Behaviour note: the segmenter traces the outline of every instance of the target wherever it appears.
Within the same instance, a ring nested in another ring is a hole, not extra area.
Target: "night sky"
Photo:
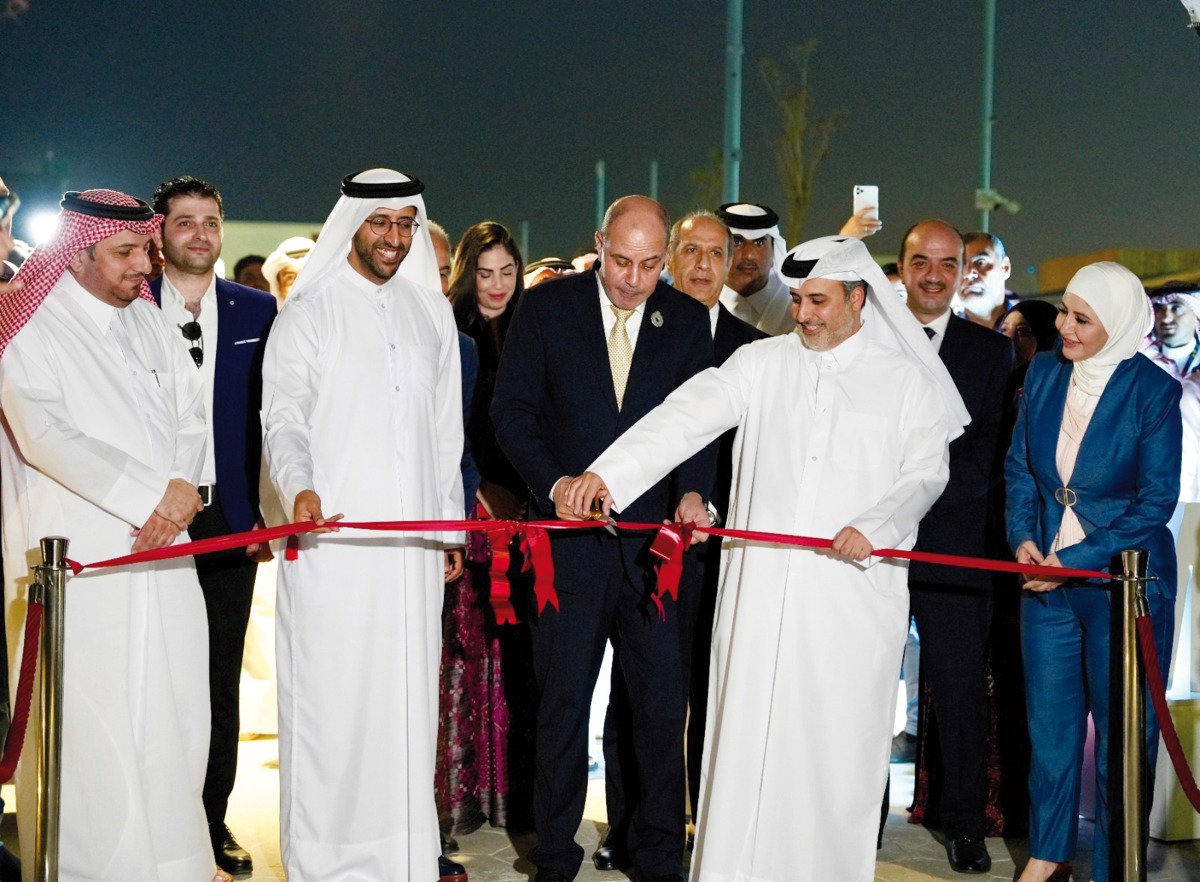
[[[696,206],[690,171],[706,165],[723,135],[724,0],[609,2],[224,2],[139,4],[34,0],[20,19],[0,21],[1,175],[26,200],[16,230],[40,201],[38,189],[109,187],[147,197],[159,181],[182,172],[209,178],[221,189],[230,219],[321,221],[335,202],[341,175],[378,164],[398,168],[426,181],[426,206],[456,236],[474,220],[529,221],[531,259],[584,245],[594,226],[594,162],[607,161],[609,196],[648,191],[648,162],[660,161],[660,196],[674,214]],[[1200,44],[1178,0],[999,0],[993,186],[1023,205],[1019,215],[995,214],[992,229],[1004,238],[1014,261],[1013,289],[1034,290],[1024,268],[1050,257],[1109,248],[1199,248]],[[746,0],[742,199],[782,203],[768,136],[779,120],[757,70],[764,55],[783,60],[789,46],[814,36],[819,44],[809,72],[822,108],[849,111],[820,175],[805,237],[834,232],[850,211],[852,184],[878,184],[885,230],[867,243],[874,251],[894,253],[907,225],[933,214],[974,229],[973,191],[978,181],[982,2]],[[40,178],[51,150],[62,177]]]

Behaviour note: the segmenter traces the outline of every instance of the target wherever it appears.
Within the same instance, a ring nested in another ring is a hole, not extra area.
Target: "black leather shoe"
[[[629,864],[628,854],[621,848],[605,843],[598,847],[591,858],[596,869],[601,871],[620,870],[627,868]]]
[[[545,868],[539,868],[534,878],[534,882],[568,882],[567,876],[557,871]]]
[[[627,869],[630,864],[629,857],[624,844],[624,835],[610,828],[592,857],[593,864],[597,870],[606,871]]]
[[[466,870],[462,865],[457,863],[443,855],[438,857],[439,873],[439,882],[468,882],[468,876]]]
[[[952,869],[957,872],[964,873],[985,873],[990,870],[992,862],[983,839],[970,837],[961,837],[953,840],[949,850],[949,862]]]
[[[209,824],[209,830],[215,861],[218,867],[234,876],[247,875],[253,873],[253,865],[251,855],[239,845],[226,824]]]

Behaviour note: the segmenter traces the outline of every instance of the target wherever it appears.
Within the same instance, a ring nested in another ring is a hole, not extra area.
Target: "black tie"
[[[925,326],[924,325],[923,329],[927,337],[931,340],[935,337],[936,333],[931,327]]]

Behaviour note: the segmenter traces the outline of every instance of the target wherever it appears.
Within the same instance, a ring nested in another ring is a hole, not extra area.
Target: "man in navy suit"
[[[205,507],[188,529],[193,540],[253,529],[259,521],[261,366],[267,335],[276,313],[276,301],[268,294],[216,277],[214,270],[223,240],[223,203],[215,186],[185,175],[165,182],[154,191],[153,206],[163,216],[162,243],[165,264],[163,276],[151,282],[151,289],[169,324],[179,328],[179,343],[188,350],[204,381],[209,438],[199,488]],[[197,557],[196,565],[208,615],[210,690],[212,719],[209,756],[203,799],[217,865],[236,876],[253,872],[251,855],[239,846],[224,821],[235,778],[239,731],[239,689],[242,658],[258,559],[269,559],[269,548],[265,545]]]
[[[613,202],[596,237],[598,265],[591,271],[550,281],[526,292],[514,318],[500,366],[491,410],[499,442],[528,485],[537,518],[556,516],[563,477],[578,474],[616,438],[688,378],[713,364],[712,336],[704,307],[658,280],[666,258],[669,220],[661,204],[633,195]],[[588,711],[606,641],[612,639],[625,679],[639,782],[627,847],[633,864],[651,882],[682,879],[684,773],[682,743],[685,708],[677,604],[664,597],[665,620],[649,597],[655,583],[645,534],[591,530],[557,533],[551,540],[559,608],[545,607],[533,624],[535,673],[540,693],[536,740],[535,824],[539,842],[531,857],[538,867],[537,882],[566,882],[577,875],[584,850],[573,840],[582,817],[586,784]],[[690,521],[703,516],[716,454],[711,447],[684,463],[622,513],[630,521],[659,523],[665,518]]]
[[[969,410],[971,421],[964,433],[950,444],[949,482],[939,499],[921,521],[915,549],[923,551],[986,557],[992,496],[999,491],[1008,438],[1002,437],[1016,361],[1011,341],[996,332],[953,315],[949,306],[963,279],[964,245],[960,231],[942,220],[927,220],[911,227],[900,248],[899,269],[908,294],[907,305],[925,329]],[[943,770],[940,804],[942,827],[949,842],[950,867],[959,872],[986,872],[992,864],[985,845],[987,693],[984,658],[991,613],[991,574],[985,571],[912,563],[909,568],[911,607],[921,639],[921,679],[930,686]]]
[[[714,213],[702,210],[691,213],[676,221],[671,231],[669,267],[675,287],[708,307],[713,339],[715,364],[720,367],[740,346],[769,337],[767,333],[737,317],[719,301],[724,281],[732,265],[734,248],[732,232]],[[698,565],[701,570],[701,583],[691,597],[681,597],[684,615],[685,664],[691,664],[688,680],[689,715],[687,733],[687,775],[692,807],[697,805],[707,711],[709,655],[720,566],[720,537],[712,537],[691,554],[685,556],[685,565]],[[727,516],[732,477],[732,448],[736,430],[731,430],[720,439],[716,475],[711,498],[713,524]]]

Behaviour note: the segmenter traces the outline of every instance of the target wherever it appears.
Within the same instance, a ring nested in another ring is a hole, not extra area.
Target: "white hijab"
[[[1073,363],[1072,378],[1077,388],[1086,395],[1100,397],[1115,369],[1121,362],[1135,355],[1153,324],[1153,313],[1141,282],[1135,274],[1120,264],[1106,261],[1088,265],[1079,270],[1067,285],[1065,293],[1077,296],[1089,305],[1108,334],[1108,340],[1094,355]]]
[[[414,206],[419,227],[415,230],[407,253],[396,274],[440,293],[441,287],[437,261],[429,231],[428,216],[421,195],[366,197],[346,195],[343,185],[343,194],[328,217],[283,307],[306,295],[329,273],[340,268],[347,260],[353,237],[364,221],[379,208],[393,210]],[[390,169],[376,168],[357,173],[348,179],[354,184],[377,185],[401,184],[416,181],[407,175]]]
[[[940,390],[952,427],[951,438],[957,437],[970,422],[970,415],[953,380],[916,319],[904,303],[896,296],[894,287],[861,241],[853,237],[826,236],[803,243],[791,250],[777,268],[789,288],[798,289],[808,277],[843,281],[863,280],[867,295],[862,311],[863,327],[859,332],[876,342],[911,358],[919,364]]]

